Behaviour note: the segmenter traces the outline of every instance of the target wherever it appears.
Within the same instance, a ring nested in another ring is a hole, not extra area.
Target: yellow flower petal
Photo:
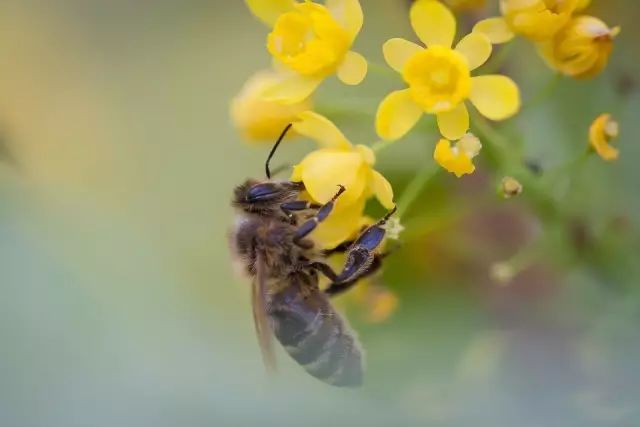
[[[325,5],[328,9],[336,21],[338,21],[349,34],[352,40],[355,38],[360,31],[363,24],[363,12],[359,0],[326,0]]]
[[[469,129],[469,116],[468,111],[464,103],[462,101],[457,107],[450,111],[437,114],[437,121],[440,132],[446,139],[456,140],[462,138]]]
[[[591,2],[591,0],[578,0],[578,2],[575,11],[580,11],[588,7]]]
[[[385,208],[390,210],[394,207],[393,196],[393,190],[391,185],[384,176],[375,170],[371,170],[370,186],[371,192],[375,195],[378,200]]]
[[[368,66],[365,58],[360,54],[353,51],[349,51],[340,65],[337,71],[337,77],[344,83],[350,85],[356,85],[362,82],[366,75]]]
[[[434,160],[442,167],[448,171],[455,174],[458,178],[466,174],[470,174],[475,171],[475,167],[469,157],[464,152],[458,151],[456,152],[452,149],[450,141],[442,138],[437,144],[434,151]]]
[[[376,116],[376,130],[378,135],[382,138],[388,140],[395,140],[400,138],[406,134],[415,125],[422,115],[423,111],[413,100],[409,89],[391,92],[380,104]]]
[[[356,151],[350,151],[325,148],[314,151],[306,156],[300,164],[301,175],[307,191],[314,200],[320,203],[327,203],[335,194],[339,185],[343,185],[347,190],[339,197],[343,202],[348,204],[353,203],[362,196],[365,188],[368,168],[364,163],[361,154]]]
[[[365,204],[365,199],[361,198],[354,203],[349,204],[345,203],[341,196],[336,203],[333,210],[325,220],[319,223],[315,230],[311,233],[310,237],[320,249],[331,249],[348,240],[359,233],[362,226],[363,213]]]
[[[383,52],[386,62],[395,70],[401,73],[407,60],[415,54],[423,49],[423,47],[402,38],[393,38],[386,41],[383,45]]]
[[[310,138],[317,142],[320,146],[327,148],[349,149],[351,146],[344,134],[327,118],[312,111],[306,111],[298,114],[298,120],[293,123],[293,129],[299,134]]]
[[[354,147],[354,149],[361,155],[363,160],[367,165],[372,166],[374,165],[376,160],[375,153],[371,148],[365,145],[359,144]]]
[[[520,96],[518,87],[510,78],[500,75],[488,75],[486,76],[478,76],[472,78],[472,86],[469,98],[482,115],[492,120],[503,120],[515,114],[519,110],[520,104]]]
[[[301,182],[302,180],[302,172],[303,168],[298,164],[299,165],[294,165],[290,179],[293,182]]]
[[[496,17],[494,18],[489,18],[478,22],[473,28],[473,32],[479,32],[485,34],[493,44],[499,44],[508,42],[514,38],[514,33],[511,31],[503,17]]]
[[[278,17],[282,14],[292,10],[296,2],[292,0],[244,0],[252,13],[259,19],[269,26],[273,26]]]
[[[296,74],[282,74],[277,82],[275,82],[263,92],[265,100],[270,101],[280,102],[284,104],[291,104],[299,102],[309,97],[320,84],[322,79],[306,77]]]
[[[455,50],[462,54],[468,61],[470,70],[473,70],[484,64],[490,56],[492,51],[492,47],[491,42],[488,37],[484,34],[476,32],[472,32],[463,38],[457,45]]]
[[[410,11],[410,18],[412,27],[422,42],[428,47],[438,45],[446,47],[451,47],[456,31],[456,24],[455,17],[449,9],[438,1],[432,0],[417,0],[412,5]]]

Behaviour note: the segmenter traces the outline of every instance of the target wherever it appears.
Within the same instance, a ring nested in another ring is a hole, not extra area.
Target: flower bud
[[[500,191],[503,197],[506,199],[519,195],[523,191],[523,187],[521,183],[511,176],[507,176],[502,179],[500,187]]]
[[[611,140],[617,138],[619,134],[619,123],[613,119],[610,114],[605,113],[597,117],[592,123],[589,130],[589,142],[592,148],[597,152],[599,156],[605,160],[610,161],[617,159],[619,152],[617,149],[610,145]]]
[[[606,65],[613,47],[613,39],[620,31],[619,27],[609,28],[604,22],[597,18],[589,16],[576,16],[570,20],[568,24],[551,39],[539,45],[539,51],[551,67],[568,76],[576,78],[590,78],[600,73]]]

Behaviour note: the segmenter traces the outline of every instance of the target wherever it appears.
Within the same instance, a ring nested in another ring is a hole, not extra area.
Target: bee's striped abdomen
[[[271,297],[269,313],[275,335],[291,356],[313,376],[332,385],[343,386],[357,386],[362,383],[363,365],[361,349],[353,333],[342,318],[333,308],[324,294],[316,289],[301,291],[292,285]]]

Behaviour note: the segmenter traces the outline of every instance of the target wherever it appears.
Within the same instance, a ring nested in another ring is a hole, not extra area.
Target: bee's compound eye
[[[272,183],[260,183],[262,184],[257,184],[251,187],[247,193],[246,197],[246,201],[250,203],[270,200],[278,195],[279,191],[276,185]]]

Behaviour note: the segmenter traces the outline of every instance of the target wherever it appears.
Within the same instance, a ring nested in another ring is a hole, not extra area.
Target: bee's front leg
[[[293,214],[300,211],[314,209],[318,209],[322,207],[321,205],[312,202],[301,200],[298,200],[290,202],[286,202],[280,205],[280,208],[292,224],[296,224],[296,219]]]
[[[316,215],[305,222],[299,227],[294,238],[294,243],[298,243],[302,239],[305,237],[315,229],[319,223],[323,221],[328,217],[332,210],[335,202],[340,195],[346,190],[344,186],[339,186],[338,192],[333,196],[331,200],[320,207],[317,212]]]
[[[374,274],[379,270],[382,265],[382,259],[388,255],[387,253],[373,255],[373,258],[369,265],[365,268],[355,277],[347,281],[340,282],[335,280],[324,292],[330,296],[335,296],[348,290],[356,284],[359,280]]]
[[[334,282],[338,279],[338,275],[332,268],[332,267],[327,264],[322,262],[317,261],[315,262],[309,262],[305,267],[311,268],[320,272],[326,276],[330,281]]]
[[[386,232],[384,226],[392,214],[397,210],[394,208],[379,221],[366,229],[348,249],[346,262],[341,272],[326,291],[330,295],[336,294],[344,291],[351,287],[361,278],[372,274],[380,268],[382,258],[387,254],[376,254],[375,251],[383,241]]]

